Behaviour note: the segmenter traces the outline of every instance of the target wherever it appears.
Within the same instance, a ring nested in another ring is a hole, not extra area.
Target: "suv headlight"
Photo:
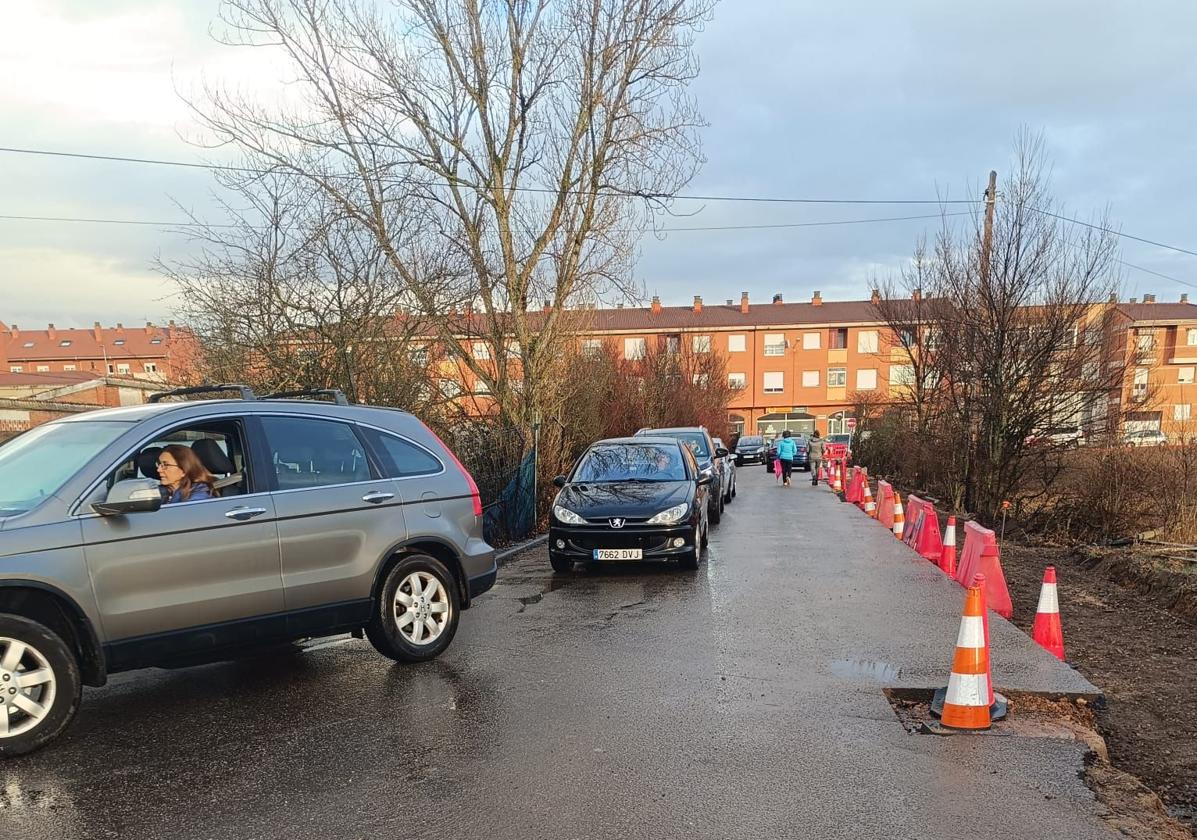
[[[669,525],[676,524],[684,519],[689,509],[689,503],[683,503],[660,512],[647,520],[647,524],[662,524]]]
[[[582,525],[587,524],[584,518],[572,511],[559,505],[555,505],[553,509],[554,516],[562,523],[574,525]]]

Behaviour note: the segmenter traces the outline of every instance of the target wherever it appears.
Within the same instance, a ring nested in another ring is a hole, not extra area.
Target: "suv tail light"
[[[429,431],[441,446],[444,451],[448,454],[457,468],[465,479],[469,488],[473,505],[473,512],[475,516],[481,516],[483,513],[479,489],[475,481],[469,471],[465,468],[452,449],[447,446],[439,437],[435,432],[429,429]]]

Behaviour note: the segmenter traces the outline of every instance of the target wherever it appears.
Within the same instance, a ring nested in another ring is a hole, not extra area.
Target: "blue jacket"
[[[792,438],[786,438],[782,437],[777,444],[777,458],[784,460],[793,460],[796,456],[798,448],[796,441]]]
[[[185,501],[195,501],[213,498],[211,489],[205,482],[192,485],[190,498]],[[181,494],[181,490],[175,489],[166,500],[166,504],[176,503],[184,501]]]

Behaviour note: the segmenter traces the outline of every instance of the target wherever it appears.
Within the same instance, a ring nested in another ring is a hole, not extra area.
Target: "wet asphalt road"
[[[640,566],[554,577],[541,547],[502,567],[497,586],[464,615],[457,638],[442,659],[418,667],[392,665],[361,640],[334,639],[238,662],[116,676],[106,688],[87,691],[78,720],[63,738],[40,753],[0,765],[0,838],[423,838],[962,837],[1109,837],[1092,796],[1078,778],[1084,750],[1070,741],[1008,737],[939,737],[906,734],[880,691],[883,684],[928,686],[945,683],[959,620],[961,590],[822,487],[777,488],[759,467],[740,474],[740,490],[697,573]],[[997,618],[991,625],[998,687],[1086,691],[1094,688]]]

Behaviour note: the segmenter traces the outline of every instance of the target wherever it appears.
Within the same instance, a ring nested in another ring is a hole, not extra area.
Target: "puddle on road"
[[[894,682],[901,676],[900,668],[888,663],[870,660],[848,659],[833,660],[829,666],[830,671],[837,676],[850,678],[855,677],[864,677],[880,682]]]

